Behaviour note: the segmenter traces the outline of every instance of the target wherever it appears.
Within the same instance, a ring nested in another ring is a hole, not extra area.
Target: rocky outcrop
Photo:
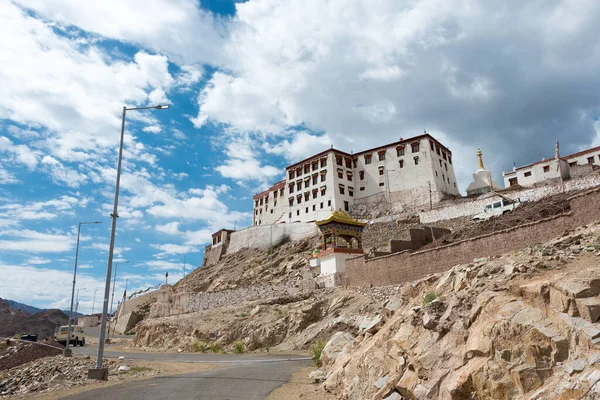
[[[595,385],[600,378],[600,325],[599,321],[600,263],[596,242],[600,229],[595,226],[571,233],[549,244],[528,249],[523,252],[490,259],[480,259],[470,264],[458,266],[441,275],[435,275],[421,281],[401,286],[399,299],[386,303],[379,317],[369,319],[351,346],[337,356],[334,363],[326,366],[329,376],[323,385],[325,389],[344,399],[441,399],[448,400],[471,399],[531,399],[580,398],[588,389],[592,394],[600,391]]]

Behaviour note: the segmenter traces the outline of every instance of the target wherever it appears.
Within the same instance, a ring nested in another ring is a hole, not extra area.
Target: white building
[[[459,195],[452,163],[452,152],[429,134],[408,139],[401,139],[397,142],[353,154],[349,154],[332,148],[287,167],[285,179],[277,183],[267,190],[254,196],[253,226],[283,222],[305,222],[325,219],[333,210],[342,209],[349,212],[355,204],[368,204],[387,197],[389,191],[395,209],[406,210],[428,208],[430,204],[437,203],[446,195]]]
[[[506,188],[517,185],[524,186],[533,186],[538,183],[551,179],[557,178],[568,179],[579,174],[581,170],[593,170],[594,167],[600,166],[600,147],[596,147],[566,156],[560,157],[557,150],[554,158],[542,160],[531,164],[516,168],[509,172],[503,172],[504,184]]]

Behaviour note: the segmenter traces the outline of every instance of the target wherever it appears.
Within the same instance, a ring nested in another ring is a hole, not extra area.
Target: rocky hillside
[[[308,263],[312,250],[320,245],[320,237],[315,236],[307,239],[285,243],[273,249],[272,264],[273,279],[270,279],[271,269],[269,250],[251,249],[244,249],[233,254],[224,256],[219,262],[211,266],[198,268],[176,284],[176,290],[188,290],[196,292],[213,292],[250,286],[257,284],[286,282],[290,284],[297,280],[301,280],[304,273],[312,273],[309,269]]]
[[[315,374],[318,379],[325,379],[324,389],[343,399],[571,399],[594,398],[600,391],[600,333],[600,227],[596,225],[571,232],[552,242],[493,259],[481,259],[467,265],[459,265],[445,273],[402,286],[398,295],[388,301],[378,316],[356,336],[341,332],[334,335],[323,351],[324,370]]]
[[[12,336],[16,334],[27,333],[32,333],[37,334],[39,339],[53,336],[57,327],[61,325],[65,325],[68,321],[68,317],[61,311],[56,309],[43,311],[32,315],[24,311],[14,309],[5,301],[0,298],[0,337],[5,337]]]

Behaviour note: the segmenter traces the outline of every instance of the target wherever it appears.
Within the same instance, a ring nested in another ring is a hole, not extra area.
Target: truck
[[[68,343],[74,347],[78,346],[85,346],[85,341],[84,332],[82,328],[76,325],[71,325],[71,336]],[[68,325],[60,326],[56,335],[55,340],[62,345],[66,345],[68,332]]]
[[[516,208],[521,205],[520,199],[512,200],[505,198],[501,199],[493,202],[485,206],[483,212],[478,214],[473,217],[473,220],[477,221],[488,220],[488,219],[506,214],[512,211]]]

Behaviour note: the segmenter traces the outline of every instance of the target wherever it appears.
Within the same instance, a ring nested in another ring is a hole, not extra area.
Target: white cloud
[[[251,160],[229,159],[224,164],[215,168],[223,177],[230,178],[242,181],[253,180],[258,180],[263,181],[274,177],[281,174],[282,170],[270,165],[263,165],[257,160]]]
[[[0,152],[6,152],[12,154],[14,160],[22,164],[26,165],[29,170],[34,170],[37,165],[40,152],[36,151],[32,151],[27,145],[14,145],[10,139],[0,135]]]
[[[37,232],[32,230],[24,229],[20,230],[0,231],[1,237],[10,237],[10,240],[0,239],[0,250],[9,251],[24,251],[32,253],[58,253],[71,250],[74,245],[74,238],[69,235],[46,233]]]
[[[153,133],[159,133],[163,130],[162,129],[160,126],[156,125],[152,125],[144,128],[143,129],[144,132]]]
[[[38,257],[33,257],[27,260],[27,264],[39,265],[40,264],[47,264],[52,262],[52,260],[44,258]]]
[[[268,153],[280,155],[290,162],[298,161],[302,159],[325,150],[329,148],[333,141],[327,135],[317,136],[304,131],[293,133],[292,140],[283,140],[274,145],[270,145],[266,142],[263,146],[264,150]]]
[[[157,254],[157,257],[163,257],[167,255],[182,254],[193,253],[199,251],[195,247],[191,246],[184,245],[170,244],[151,244],[150,246],[161,251],[161,253]]]
[[[152,261],[147,261],[139,265],[142,266],[148,266],[150,270],[175,271],[183,271],[183,262],[177,263],[167,261],[159,260],[154,260]]]
[[[171,235],[178,235],[180,234],[179,229],[179,222],[174,221],[163,225],[156,225],[155,229],[159,232]]]
[[[55,183],[63,183],[70,187],[78,187],[87,180],[87,176],[78,172],[71,168],[67,167],[55,158],[51,156],[44,156],[41,162],[46,166],[52,178]]]

